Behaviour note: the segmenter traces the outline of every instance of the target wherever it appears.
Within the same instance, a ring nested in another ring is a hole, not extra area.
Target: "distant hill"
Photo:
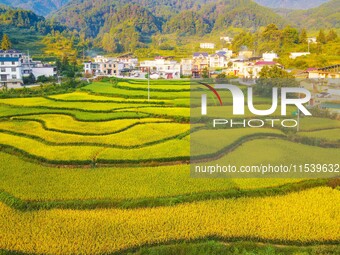
[[[292,9],[308,9],[316,7],[320,5],[329,1],[330,0],[253,0],[257,3],[267,7],[273,8]]]
[[[332,28],[340,29],[340,0],[332,0],[316,8],[311,9],[307,10],[302,10],[290,12],[287,16],[287,18],[299,26],[311,29]]]
[[[3,34],[7,34],[12,42],[13,48],[21,50],[30,50],[34,54],[41,54],[43,46],[41,43],[43,36],[54,31],[64,31],[66,27],[56,24],[48,20],[41,16],[37,15],[33,12],[28,10],[16,9],[0,4],[0,38],[2,38]]]
[[[17,8],[20,8],[34,11],[36,13],[39,15],[46,16],[52,12],[55,11],[63,6],[67,3],[71,1],[69,0],[0,0],[0,4],[2,4]]]
[[[224,31],[229,28],[242,28],[252,31],[256,31],[260,27],[275,22],[280,28],[290,23],[270,9],[259,5],[251,0],[184,0],[180,1],[176,0],[99,0],[93,1],[73,0],[56,12],[51,15],[50,18],[77,30],[88,38],[92,38],[97,42],[97,46],[105,48],[110,51],[113,49],[127,50],[124,41],[140,46],[151,41],[151,37],[155,34],[160,33],[164,35],[171,34],[175,34],[182,37],[191,36],[203,36],[218,31]]]

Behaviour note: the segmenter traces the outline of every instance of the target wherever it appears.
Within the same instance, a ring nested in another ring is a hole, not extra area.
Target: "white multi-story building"
[[[282,68],[282,66],[276,62],[272,61],[262,61],[254,62],[256,63],[249,61],[237,60],[233,62],[233,73],[235,76],[239,76],[241,78],[258,78],[260,77],[260,73],[265,66],[270,67],[277,66],[281,68]]]
[[[31,74],[33,74],[36,79],[40,77],[40,76],[51,77],[56,77],[57,75],[57,68],[54,66],[47,64],[45,64],[40,61],[33,61],[33,59],[26,55],[23,55],[21,59],[22,67],[22,73],[23,77],[27,77]]]
[[[264,52],[262,56],[263,60],[264,61],[268,61],[266,62],[274,61],[274,59],[278,59],[278,55],[276,53],[272,52],[266,52],[265,54]]]
[[[22,69],[21,62],[19,57],[0,57],[0,87],[19,87],[23,84],[22,73]]]
[[[224,42],[231,44],[233,39],[234,38],[227,37],[229,36],[223,36],[225,37],[220,37],[221,42],[222,41],[226,41]]]
[[[105,63],[111,61],[117,61],[117,58],[109,57],[98,55],[92,59],[95,61],[93,62],[98,63]]]
[[[192,66],[193,60],[189,58],[185,58],[187,59],[182,59],[181,62],[181,74],[184,76],[192,76]]]
[[[85,74],[90,75],[98,75],[100,74],[99,63],[93,62],[85,62],[84,65],[84,70]]]
[[[19,51],[15,50],[8,50],[6,51],[0,50],[0,76],[1,87],[8,86],[6,87],[15,88],[23,86],[23,78],[33,74],[36,79],[40,76],[52,77],[57,75],[57,71],[56,67],[42,63],[41,61],[35,61],[27,55]]]
[[[150,70],[151,74],[158,74],[160,78],[169,79],[178,79],[180,78],[181,70],[181,65],[177,61],[169,60],[165,60],[167,59],[160,57],[158,57],[154,59],[156,60],[147,60],[140,63],[141,68],[143,72]]]
[[[200,48],[203,49],[214,49],[215,48],[215,44],[213,43],[200,43]]]
[[[132,58],[114,58],[97,55],[93,60],[95,61],[84,62],[84,70],[85,74],[90,75],[94,75],[94,76],[98,75],[113,76],[120,76],[125,70],[128,71],[135,68],[136,67],[138,63],[138,59]]]
[[[118,62],[123,63],[125,68],[131,69],[135,69],[138,65],[138,60],[137,58],[127,57],[118,57],[117,60]]]

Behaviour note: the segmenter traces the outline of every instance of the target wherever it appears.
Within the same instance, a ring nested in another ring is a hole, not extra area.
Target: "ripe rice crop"
[[[220,237],[226,240],[241,238],[245,240],[273,240],[284,244],[289,242],[304,243],[329,242],[338,243],[340,239],[340,230],[338,226],[340,215],[340,191],[329,188],[317,188],[283,196],[256,198],[247,198],[220,200],[214,200],[182,204],[173,207],[143,208],[133,210],[113,209],[85,211],[69,210],[57,210],[29,212],[18,212],[0,203],[0,232],[2,236],[0,248],[11,250],[49,254],[102,254],[143,245],[168,242],[174,240],[185,240],[189,241],[210,236]]]
[[[186,139],[178,140],[172,140],[142,148],[125,149],[117,148],[103,148],[96,146],[68,146],[64,145],[60,146],[55,146],[47,145],[39,141],[23,137],[2,133],[0,137],[0,144],[8,145],[27,153],[39,160],[47,161],[51,163],[69,164],[80,163],[90,163],[97,158],[105,162],[114,163],[128,161],[135,162],[159,160],[164,161],[186,158],[189,157],[189,144]]]
[[[16,156],[11,155],[0,152],[0,176],[0,188],[21,199],[32,201],[71,200],[110,199],[118,201],[125,200],[166,197],[207,192],[226,191],[234,189],[241,190],[274,187],[289,183],[301,182],[301,179],[265,179],[234,179],[196,179],[190,178],[190,170],[188,165],[176,165],[151,167],[107,167],[94,169],[80,168],[58,168],[46,166],[25,161]]]
[[[0,123],[0,131],[4,131],[17,133],[22,136],[28,135],[37,139],[42,139],[47,142],[53,143],[57,145],[60,144],[66,145],[70,143],[74,144],[87,145],[83,143],[97,144],[103,146],[122,146],[129,147],[138,146],[153,142],[160,142],[165,139],[180,135],[189,131],[189,124],[165,123],[150,123],[137,125],[119,133],[106,135],[96,135],[88,136],[73,134],[56,132],[54,131],[45,130],[40,123],[32,121],[4,121]],[[153,122],[149,119],[145,119],[146,122]],[[100,126],[100,122],[96,125]]]
[[[340,128],[340,121],[326,118],[312,117],[307,117],[305,118],[301,118],[300,123],[300,131],[309,131],[326,129],[339,128]]]
[[[109,83],[97,82],[95,82],[81,89],[87,91],[89,91],[100,94],[104,94],[113,95],[125,98],[142,98],[147,99],[148,97],[148,92],[146,91],[132,90],[117,88],[113,87],[113,85]],[[190,94],[190,92],[160,92],[152,91],[152,87],[150,91],[151,99],[168,99],[185,98],[189,98]]]
[[[102,148],[96,147],[86,146],[82,146],[80,150],[77,146],[52,146],[46,145],[41,142],[31,139],[23,137],[16,136],[8,134],[2,133],[0,137],[0,144],[7,145],[13,147],[29,154],[35,157],[39,157],[40,160],[44,160],[63,163],[78,161],[80,163],[84,162],[91,163],[96,154],[100,152]]]
[[[46,115],[38,115],[26,116],[17,118],[17,119],[38,120],[43,122],[45,127],[54,131],[75,133],[84,135],[89,134],[105,134],[118,132],[127,129],[133,125],[137,125],[140,123],[149,123],[166,122],[170,122],[170,120],[164,119],[151,118],[133,119],[120,119],[108,121],[96,122],[83,122],[75,120],[71,117],[66,115],[56,115],[52,114],[50,115],[44,114]]]
[[[323,139],[331,141],[340,141],[340,128],[338,129],[332,129],[315,131],[303,132],[299,132],[298,135],[314,138]]]
[[[284,136],[282,131],[276,129],[268,128],[262,128],[258,129],[250,128],[239,128],[235,129],[226,129],[200,130],[191,134],[191,154],[192,156],[205,154],[210,153],[215,153],[236,142],[240,140],[250,136],[253,138],[257,135],[280,135]]]

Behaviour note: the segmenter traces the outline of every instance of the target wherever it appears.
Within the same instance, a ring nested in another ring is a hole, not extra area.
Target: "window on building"
[[[1,65],[4,65],[4,62],[1,62]]]
[[[0,80],[3,81],[7,81],[7,75],[0,75]]]
[[[5,68],[1,68],[1,72],[6,72],[6,69]]]
[[[12,61],[12,65],[15,65],[15,63],[16,62]]]
[[[17,76],[16,75],[12,75],[12,79],[17,79]]]
[[[16,72],[16,68],[11,68],[12,73],[13,72]]]

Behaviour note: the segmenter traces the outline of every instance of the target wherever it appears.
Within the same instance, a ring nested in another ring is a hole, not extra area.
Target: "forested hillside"
[[[300,27],[304,27],[316,29],[325,28],[335,28],[340,29],[340,0],[333,0],[315,8],[303,11],[295,11],[288,14],[288,18]]]
[[[4,4],[13,7],[31,10],[40,15],[45,16],[52,12],[57,10],[70,1],[71,0],[0,0],[0,4]]]
[[[218,31],[222,31],[232,28],[240,28],[255,31],[260,27],[273,23],[281,27],[286,26],[288,22],[268,8],[263,7],[250,0],[229,0],[225,1],[219,0],[201,0],[197,1],[191,0],[182,1],[172,0],[150,1],[142,0],[124,1],[100,0],[95,2],[76,0],[71,2],[53,15],[52,19],[67,25],[70,29],[75,29],[86,38],[92,38],[95,42],[96,46],[106,49],[108,51],[130,51],[138,47],[142,47],[147,43],[151,42],[151,36],[158,33],[167,34],[174,34],[179,37],[194,36],[203,36]],[[123,40],[129,37],[129,40]]]
[[[0,6],[0,26],[8,26],[12,27],[30,29],[38,32],[42,34],[49,34],[52,30],[56,30],[60,31],[64,29],[65,27],[46,19],[44,17],[36,15],[35,13],[31,11],[18,9],[14,9],[1,5]]]

